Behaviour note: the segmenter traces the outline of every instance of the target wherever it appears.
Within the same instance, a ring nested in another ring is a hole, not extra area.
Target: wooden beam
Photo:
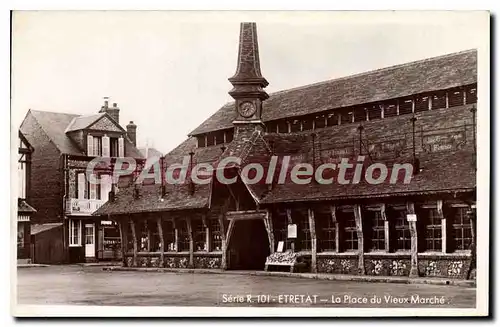
[[[470,243],[471,256],[470,263],[466,278],[470,280],[472,272],[476,267],[476,246],[477,242],[476,237],[477,234],[476,229],[476,218],[474,214],[471,214],[469,219],[471,226],[471,245]],[[471,206],[469,210],[474,211],[475,209],[475,204]]]
[[[418,268],[418,237],[417,230],[416,221],[409,221],[409,225],[411,241],[411,249],[410,270],[409,277],[419,277]],[[413,202],[407,202],[407,214],[416,214],[414,204]]]
[[[309,228],[311,239],[311,273],[317,273],[317,241],[316,237],[315,224],[314,212],[310,207],[308,210],[308,214]]]
[[[444,253],[448,252],[447,251],[447,223],[446,218],[443,213],[443,200],[437,200],[437,204],[436,208],[437,208],[438,217],[440,217],[441,221],[441,232],[442,238],[441,242],[442,246],[441,251]]]
[[[135,224],[134,220],[130,219],[130,225],[132,233],[133,243],[133,256],[132,265],[133,267],[137,267],[137,255],[138,251],[137,238]]]
[[[221,214],[218,219],[220,228],[221,242],[222,253],[221,264],[221,269],[225,270],[226,268],[227,270],[227,265],[226,238],[224,222],[224,216],[225,215]]]
[[[127,248],[127,223],[120,220],[118,222],[119,226],[120,236],[121,246],[122,264],[125,268],[127,264],[126,256]]]
[[[172,220],[172,224],[174,229],[174,252],[178,252],[179,250],[179,234],[177,226],[176,219],[173,218]]]
[[[354,212],[358,241],[358,273],[361,275],[365,275],[364,256],[364,241],[362,224],[362,220],[361,205],[357,204],[355,205],[354,206]]]
[[[330,208],[331,217],[335,227],[335,251],[336,253],[340,252],[340,236],[339,223],[337,219],[336,212],[336,207],[335,205],[331,205]]]
[[[151,229],[148,223],[148,222],[147,218],[145,221],[145,225],[147,232],[147,251],[150,252],[151,252],[151,238],[152,234],[151,233]]]
[[[390,250],[390,223],[386,215],[386,208],[385,204],[381,204],[380,207],[380,213],[382,218],[384,222],[384,234],[385,250],[386,252],[390,252],[391,248]]]
[[[227,253],[228,247],[234,226],[235,222],[234,220],[230,220],[227,232],[222,240],[222,246],[223,250],[222,259],[222,269],[227,269]],[[221,227],[221,232],[223,228],[224,227]]]
[[[194,246],[193,233],[192,226],[191,217],[190,217],[186,219],[187,228],[189,239],[189,268],[193,268],[194,264]]]
[[[202,215],[202,219],[203,225],[205,228],[205,237],[206,251],[209,252],[211,251],[210,238],[210,227],[207,221],[205,212]]]
[[[267,209],[267,213],[264,219],[263,220],[266,230],[268,237],[270,252],[271,254],[275,252],[274,245],[274,240],[273,229],[271,212],[268,210]]]
[[[291,213],[291,209],[287,208],[286,211],[287,218],[287,222],[289,225],[294,223],[293,222]],[[295,252],[295,239],[290,239],[290,245],[292,252]],[[287,238],[288,240],[288,235]]]
[[[157,227],[160,240],[160,258],[159,267],[163,268],[164,266],[164,254],[165,250],[164,237],[162,225],[162,221],[161,216],[157,218]]]

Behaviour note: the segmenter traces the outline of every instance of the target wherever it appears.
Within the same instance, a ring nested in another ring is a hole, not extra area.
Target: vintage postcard
[[[424,316],[484,316],[489,314],[489,91],[490,15],[487,11],[295,12],[53,11],[16,11],[12,13],[11,127],[12,191],[12,244],[17,262],[13,262],[13,316]]]

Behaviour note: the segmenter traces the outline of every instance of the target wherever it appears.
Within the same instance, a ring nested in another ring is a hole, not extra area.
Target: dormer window
[[[123,137],[110,137],[106,135],[92,135],[88,134],[87,137],[87,155],[90,156],[116,157],[124,157],[124,141]]]

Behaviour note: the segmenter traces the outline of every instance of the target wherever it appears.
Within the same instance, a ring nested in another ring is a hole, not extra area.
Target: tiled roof
[[[446,89],[462,85],[477,83],[477,50],[469,50],[460,52],[399,65],[296,88],[273,93],[263,104],[262,120],[267,121],[313,113],[326,110],[386,100],[435,90]],[[194,135],[222,129],[233,128],[232,122],[235,116],[234,101],[225,105],[189,134]]]
[[[104,113],[98,113],[100,114],[86,115],[78,116],[74,118],[65,131],[66,132],[76,131],[79,130],[84,129],[88,127],[101,118],[106,114]]]
[[[121,188],[115,197],[115,201],[109,201],[99,208],[93,215],[113,215],[144,212],[169,211],[208,208],[210,204],[210,185],[194,185],[194,192],[191,193],[191,184],[187,181],[181,185],[166,185],[166,196],[161,200],[161,185],[143,185],[139,187],[139,192],[140,196],[137,200],[134,196],[134,185]],[[196,148],[196,138],[189,138],[165,156],[166,164],[169,166],[176,163],[182,163],[185,156],[189,156],[190,151],[194,151],[193,160],[194,163],[208,162],[213,162],[219,157],[222,152],[220,147]]]
[[[83,155],[85,154],[69,136],[65,134],[68,127],[78,121],[78,126],[82,126],[88,123],[91,124],[104,115],[104,113],[100,114],[82,116],[73,114],[32,110],[31,108],[26,116],[31,115],[34,119],[35,123],[26,123],[26,118],[23,122],[20,128],[21,133],[26,137],[35,148],[37,143],[35,137],[37,129],[42,129],[44,133],[54,144],[61,153],[75,155]],[[125,137],[125,147],[126,151],[125,155],[129,157],[139,158],[143,158],[143,156],[132,143],[128,137]],[[83,117],[80,121],[79,117]],[[71,130],[75,130],[73,127]]]
[[[37,212],[36,209],[35,209],[24,200],[19,200],[18,203],[18,213],[33,213]]]
[[[150,147],[140,147],[142,148],[138,148],[138,149],[145,158],[158,157],[162,157],[163,155],[164,154],[160,151],[154,148]]]

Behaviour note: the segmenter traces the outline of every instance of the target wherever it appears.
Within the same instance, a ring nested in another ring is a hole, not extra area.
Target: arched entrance
[[[227,253],[228,259],[228,269],[239,270],[264,270],[266,258],[270,253],[269,241],[268,236],[264,222],[262,219],[236,219],[232,222],[234,225],[229,240]]]

